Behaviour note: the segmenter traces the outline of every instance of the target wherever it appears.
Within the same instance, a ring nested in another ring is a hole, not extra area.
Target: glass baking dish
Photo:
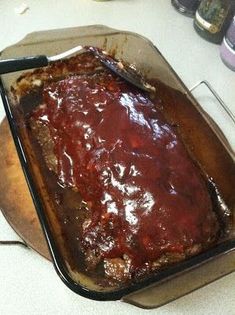
[[[65,244],[59,223],[56,218],[53,211],[54,204],[51,200],[46,181],[38,166],[38,161],[24,132],[25,127],[15,114],[14,105],[9,96],[10,87],[23,72],[18,72],[7,74],[1,76],[1,94],[8,119],[24,173],[49,247],[56,271],[68,287],[80,295],[97,300],[109,300],[120,299],[147,308],[156,307],[187,293],[218,278],[223,275],[235,270],[235,198],[234,194],[235,178],[234,152],[218,127],[203,110],[155,46],[147,39],[134,33],[116,30],[103,26],[90,26],[31,33],[20,42],[4,50],[1,54],[1,60],[23,56],[44,54],[49,56],[57,54],[77,45],[84,45],[97,46],[122,59],[136,66],[147,78],[158,79],[169,86],[185,95],[185,106],[177,108],[168,108],[167,115],[180,126],[184,141],[190,146],[197,161],[209,176],[213,179],[230,211],[234,214],[231,232],[227,238],[212,248],[196,256],[166,268],[146,279],[120,287],[102,287],[96,284],[92,278],[81,272],[74,272],[66,255]]]

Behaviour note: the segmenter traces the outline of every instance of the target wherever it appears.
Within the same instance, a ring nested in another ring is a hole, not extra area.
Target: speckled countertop
[[[38,1],[28,0],[24,1],[28,8],[24,14],[18,14],[15,9],[23,5],[21,0],[0,0],[0,50],[20,40],[28,33],[33,31],[96,24],[103,24],[117,29],[133,31],[143,35],[153,41],[188,87],[192,86],[201,79],[207,79],[217,91],[230,109],[235,115],[235,73],[224,66],[219,57],[219,47],[203,40],[194,31],[191,19],[178,14],[172,7],[169,0],[116,0],[104,2],[97,2],[90,0],[42,0]],[[121,314],[142,314],[146,313],[163,314],[204,314],[235,314],[235,272],[199,290],[155,310],[145,311],[119,301],[113,302],[96,302],[81,297],[72,292],[64,285],[56,274],[52,264],[31,250],[27,250],[17,247],[2,247],[0,249],[0,314],[6,315],[21,314]],[[220,109],[208,91],[201,87],[196,93],[197,97],[220,126],[235,148],[234,126]],[[18,238],[0,214],[0,239],[18,239]],[[4,116],[4,111],[0,100],[0,121]]]

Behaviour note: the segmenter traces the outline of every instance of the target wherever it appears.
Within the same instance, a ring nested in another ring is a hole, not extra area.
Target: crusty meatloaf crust
[[[145,94],[105,70],[98,73],[68,75],[57,81],[45,83],[42,89],[42,103],[30,114],[30,123],[34,134],[41,146],[48,168],[57,175],[59,184],[64,187],[69,187],[80,193],[83,200],[85,214],[82,220],[82,230],[79,236],[79,245],[84,255],[87,269],[93,270],[102,264],[106,277],[119,281],[124,281],[145,275],[154,270],[198,253],[211,244],[216,238],[218,231],[218,222],[212,207],[212,202],[204,179],[199,168],[191,158],[174,127],[168,124],[161,112],[158,97],[153,102]],[[88,63],[92,63],[92,55]],[[80,61],[85,57],[79,56]]]

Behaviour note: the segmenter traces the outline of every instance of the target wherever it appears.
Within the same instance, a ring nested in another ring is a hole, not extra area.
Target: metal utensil
[[[77,46],[57,55],[49,57],[45,55],[40,55],[24,57],[12,59],[4,60],[0,60],[0,74],[3,74],[23,70],[42,67],[47,65],[52,62],[58,61],[76,53],[90,52],[94,54],[96,58],[98,58],[101,63],[117,75],[133,85],[144,91],[149,92],[155,92],[155,88],[146,82],[142,76],[138,74],[135,70],[128,66],[124,66],[122,62],[116,60],[109,55],[104,51],[100,49],[95,47],[83,46]]]

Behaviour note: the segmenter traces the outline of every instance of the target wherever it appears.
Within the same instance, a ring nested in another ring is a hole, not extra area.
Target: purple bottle
[[[235,15],[233,19],[233,20],[223,40],[220,50],[220,55],[222,60],[225,64],[227,66],[232,70],[235,71]]]

